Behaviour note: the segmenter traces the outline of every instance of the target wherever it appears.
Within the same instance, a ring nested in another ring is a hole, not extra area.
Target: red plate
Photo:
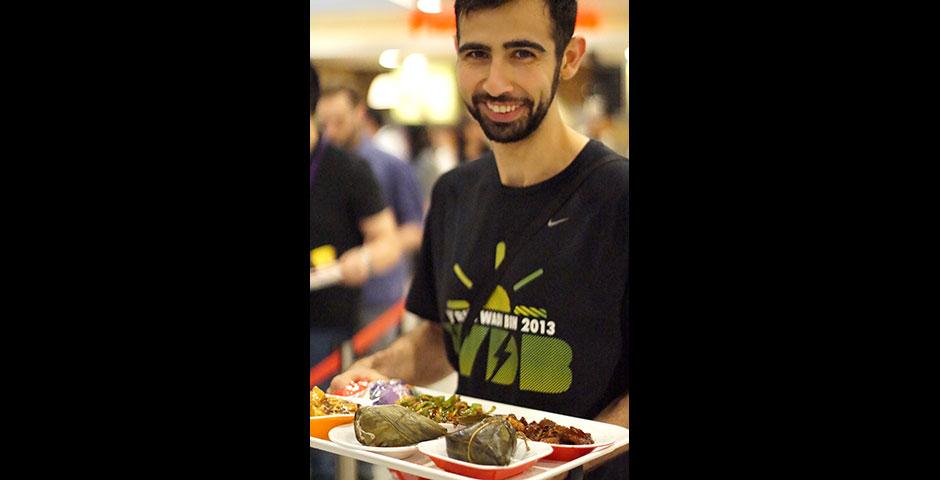
[[[446,439],[442,437],[437,439],[424,442],[418,444],[418,450],[429,457],[438,467],[446,471],[483,480],[501,480],[521,473],[552,453],[552,449],[550,445],[538,442],[529,442],[529,450],[527,451],[524,443],[520,439],[515,453],[510,464],[506,466],[477,465],[471,463],[449,458],[446,452]]]
[[[399,480],[426,480],[428,479],[411,474],[403,472],[398,471],[390,468],[389,471],[392,474]]]
[[[586,445],[569,445],[549,444],[553,449],[552,453],[545,458],[546,460],[565,461],[569,461],[578,458],[594,451],[595,449],[605,447],[613,443],[612,441],[601,443],[597,443]],[[540,442],[532,442],[535,443],[542,443]]]

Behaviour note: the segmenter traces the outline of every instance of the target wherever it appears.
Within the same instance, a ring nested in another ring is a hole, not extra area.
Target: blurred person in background
[[[338,149],[320,135],[315,126],[316,103],[320,93],[317,73],[311,63],[310,148],[310,228],[311,272],[338,264],[340,273],[339,285],[314,290],[310,292],[311,367],[324,358],[340,343],[351,336],[358,322],[361,287],[371,276],[387,272],[398,263],[402,252],[393,214],[383,199],[381,189],[367,162],[363,159]]]
[[[378,184],[368,164],[365,160],[341,151],[323,139],[315,127],[314,119],[320,91],[317,71],[310,64],[310,224],[311,280],[316,270],[339,265],[340,284],[310,291],[310,351],[309,368],[313,367],[353,334],[359,313],[360,287],[372,275],[387,271],[395,265],[401,254],[393,213],[385,204]],[[335,456],[311,449],[310,478],[332,478],[335,470]]]
[[[485,134],[477,121],[470,116],[464,116],[458,128],[459,162],[461,164],[478,159],[490,151],[490,146]]]
[[[429,205],[431,191],[434,184],[441,175],[456,167],[459,161],[457,133],[453,127],[442,125],[432,125],[425,128],[428,141],[427,145],[419,154],[412,165],[421,187],[425,208]]]
[[[587,99],[583,108],[584,122],[583,132],[589,137],[600,141],[613,150],[628,157],[628,139],[626,123],[620,120],[613,109],[610,101],[602,95],[595,94]]]
[[[366,108],[362,96],[354,90],[343,86],[324,89],[317,107],[319,124],[323,127],[325,137],[348,152],[352,152],[366,159],[380,185],[384,200],[392,209],[398,237],[405,258],[384,274],[375,276],[363,285],[361,311],[358,328],[364,327],[403,298],[406,286],[411,276],[411,268],[406,258],[419,248],[423,232],[423,207],[420,189],[410,166],[402,160],[379,149],[374,145],[365,128]],[[397,336],[397,331],[392,330],[373,347],[384,347]]]
[[[371,139],[375,147],[400,159],[407,163],[411,160],[412,157],[408,140],[406,134],[401,126],[392,124],[386,121],[385,116],[382,111],[376,110],[366,106],[363,121],[363,132],[365,136]]]
[[[627,160],[599,142],[588,138],[566,124],[555,99],[559,81],[574,78],[587,47],[584,38],[573,36],[578,4],[573,0],[455,0],[457,81],[460,97],[492,143],[492,153],[444,174],[434,186],[424,239],[405,307],[424,321],[386,349],[360,360],[330,383],[334,389],[359,379],[400,378],[412,384],[427,385],[457,371],[459,394],[624,426],[629,424],[628,331],[628,234],[629,188]],[[583,466],[590,480],[628,478],[626,445]]]

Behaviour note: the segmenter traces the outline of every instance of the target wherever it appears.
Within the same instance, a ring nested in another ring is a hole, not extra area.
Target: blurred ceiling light
[[[401,92],[400,82],[395,74],[387,73],[376,75],[369,88],[367,95],[367,104],[371,109],[381,110],[399,107]]]
[[[443,64],[437,65],[431,64],[428,70],[428,77],[425,86],[424,113],[424,122],[432,124],[456,124],[459,111],[459,106],[457,93],[456,80],[450,64]]]
[[[455,78],[452,65],[447,63],[435,64],[428,64],[426,58],[415,56],[410,62],[407,57],[402,68],[397,71],[401,73],[399,104],[391,110],[392,117],[396,122],[406,125],[437,124],[453,124],[457,122],[459,107]]]
[[[397,49],[389,49],[384,51],[380,54],[378,62],[383,67],[391,69],[397,68],[400,64],[399,56],[401,51]]]
[[[428,66],[428,61],[426,55],[415,53],[407,56],[402,63],[401,69],[402,79],[403,81],[415,84],[422,82],[426,74]]]
[[[433,13],[431,14],[441,13],[441,4],[440,0],[418,0],[416,5],[419,10],[426,13]]]

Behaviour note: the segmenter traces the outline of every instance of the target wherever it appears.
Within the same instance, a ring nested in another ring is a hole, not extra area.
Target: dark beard
[[[520,141],[528,137],[539,127],[547,113],[548,109],[556,94],[559,81],[560,67],[554,73],[550,97],[539,104],[537,109],[533,108],[533,102],[529,99],[517,99],[504,94],[499,97],[492,97],[484,93],[473,95],[471,99],[472,104],[465,104],[469,113],[480,125],[487,138],[491,141],[501,143],[511,143]],[[522,106],[529,109],[529,115],[509,123],[494,122],[481,113],[479,106],[487,101],[498,102],[522,101]]]

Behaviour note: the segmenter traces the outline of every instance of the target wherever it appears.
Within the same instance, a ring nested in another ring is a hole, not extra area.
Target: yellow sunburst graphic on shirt
[[[450,323],[444,323],[445,330],[449,332],[456,352],[458,352],[460,374],[470,377],[479,348],[489,335],[487,362],[485,380],[496,384],[509,385],[515,383],[521,360],[520,389],[550,393],[560,393],[567,390],[571,382],[569,365],[572,357],[570,347],[562,340],[538,335],[538,328],[529,329],[539,322],[533,319],[548,319],[548,310],[542,307],[518,305],[513,306],[508,288],[497,284],[481,311],[479,324],[472,326],[466,338],[461,338],[461,327],[469,308],[469,302],[464,299],[447,300],[447,312]],[[510,289],[516,293],[544,274],[544,268],[539,268],[514,283]],[[525,334],[521,336],[522,349],[533,351],[528,357],[520,360],[519,342],[513,340],[513,333],[519,331],[519,316],[524,316],[522,332],[532,331],[533,335]],[[468,290],[474,289],[474,283],[458,264],[454,264],[453,269],[455,275]],[[498,269],[505,259],[506,242],[499,242],[496,246],[494,269]],[[541,360],[542,353],[553,355],[553,359]],[[541,320],[541,332],[544,336],[546,322]],[[548,322],[552,329],[548,334],[554,334],[554,322]]]

